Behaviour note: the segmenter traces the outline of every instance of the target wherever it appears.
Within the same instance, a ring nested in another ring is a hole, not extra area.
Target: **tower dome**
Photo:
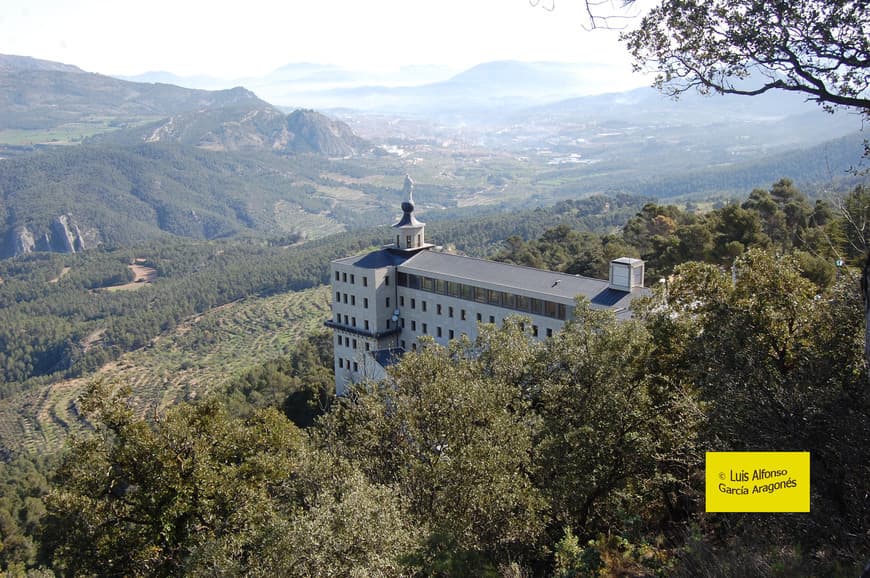
[[[432,246],[429,244],[425,243],[424,235],[425,223],[419,221],[413,214],[415,207],[413,196],[414,180],[408,175],[406,175],[403,188],[405,199],[401,204],[403,214],[400,220],[392,227],[400,230],[396,236],[396,248],[405,251],[414,251]]]

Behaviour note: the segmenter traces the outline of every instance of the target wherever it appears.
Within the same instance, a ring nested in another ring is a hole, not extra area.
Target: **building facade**
[[[594,279],[439,252],[425,240],[425,225],[414,217],[413,182],[406,177],[405,185],[406,201],[402,203],[403,216],[395,227],[395,243],[366,254],[335,260],[331,264],[333,302],[332,318],[325,323],[334,331],[336,393],[341,396],[352,382],[385,377],[385,369],[405,352],[417,349],[424,335],[443,345],[463,335],[475,340],[479,323],[501,324],[507,316],[518,315],[529,318],[531,335],[539,339],[550,337],[572,318],[576,296],[587,297],[593,308],[609,308],[622,318],[631,317],[630,304],[633,299],[648,292],[644,287],[644,263],[639,259],[621,258],[611,262],[609,280]]]

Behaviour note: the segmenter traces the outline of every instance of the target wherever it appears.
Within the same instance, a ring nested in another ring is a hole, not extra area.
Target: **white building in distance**
[[[572,317],[577,295],[585,296],[593,307],[613,310],[619,318],[630,318],[630,303],[635,298],[649,293],[644,287],[644,262],[638,259],[622,258],[611,261],[609,280],[601,280],[439,252],[425,240],[425,225],[414,217],[413,181],[406,176],[405,187],[406,201],[401,204],[403,216],[395,226],[395,243],[369,253],[332,261],[330,273],[333,293],[332,318],[325,323],[334,331],[334,364],[337,395],[344,394],[349,384],[368,379],[379,379],[385,376],[385,369],[405,352],[416,350],[422,336],[430,336],[442,346],[463,335],[476,339],[479,323],[501,324],[510,314],[530,318],[532,335],[540,339],[552,336]]]

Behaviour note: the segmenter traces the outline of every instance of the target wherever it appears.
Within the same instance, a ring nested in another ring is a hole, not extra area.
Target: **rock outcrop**
[[[35,251],[41,251],[67,253],[76,253],[95,245],[96,231],[92,232],[90,241],[85,239],[90,235],[85,234],[70,214],[56,216],[50,223],[47,231],[38,237],[26,226],[18,226],[11,230],[1,257],[15,257],[29,254]]]

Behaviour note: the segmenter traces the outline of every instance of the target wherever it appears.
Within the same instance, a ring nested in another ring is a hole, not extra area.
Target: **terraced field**
[[[91,379],[108,379],[131,387],[136,405],[142,413],[158,412],[179,400],[192,399],[219,388],[234,376],[268,359],[288,353],[299,337],[319,329],[328,314],[330,294],[328,286],[315,289],[260,298],[253,297],[225,305],[188,320],[170,332],[156,338],[145,348],[126,354],[115,362],[106,365],[96,374],[86,378],[64,381],[31,390],[0,402],[0,451],[23,449],[30,452],[49,453],[60,449],[69,434],[88,426],[78,415],[78,398]]]

